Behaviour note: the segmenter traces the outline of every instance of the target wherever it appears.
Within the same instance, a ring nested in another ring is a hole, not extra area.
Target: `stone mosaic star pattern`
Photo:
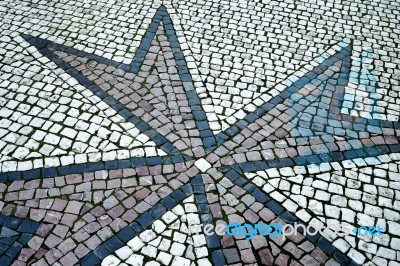
[[[385,29],[386,48],[373,56],[375,63],[362,56],[356,18],[355,35],[343,35],[332,32],[333,22],[317,22],[316,36],[328,30],[323,41],[304,52],[305,44],[319,41],[314,35],[311,41],[303,29],[314,29],[315,16],[306,24],[304,18],[316,10],[305,5],[290,5],[286,2],[254,3],[181,2],[160,4],[148,2],[124,3],[98,2],[84,5],[70,1],[66,5],[50,2],[45,4],[19,1],[0,5],[4,41],[0,45],[0,168],[0,265],[379,265],[400,265],[399,143],[400,125],[398,121],[398,57],[395,50],[398,3],[381,3],[377,10],[390,5],[380,27]],[[382,236],[338,236],[328,229],[315,235],[300,234],[283,237],[256,236],[250,241],[243,236],[224,236],[197,234],[189,229],[188,220],[199,224],[258,223],[300,223],[317,227],[342,223],[353,227],[379,225],[385,230]],[[336,6],[341,12],[324,14],[329,18],[337,17],[343,33],[349,32],[341,17],[348,13],[363,12],[370,7],[359,3]],[[278,15],[278,23],[298,25],[290,38],[270,18]],[[104,19],[104,10],[113,15]],[[60,24],[60,30],[54,30],[53,24]],[[328,5],[318,3],[323,11]]]

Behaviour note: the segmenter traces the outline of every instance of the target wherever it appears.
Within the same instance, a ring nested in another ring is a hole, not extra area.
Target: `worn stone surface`
[[[54,1],[36,2],[19,0],[0,2],[0,265],[362,265],[397,265],[400,260],[400,181],[399,64],[398,31],[399,3],[384,1],[311,1],[250,1],[246,2],[202,1],[78,1]],[[298,232],[285,237],[279,236],[211,235],[191,230],[191,226],[225,226],[236,222],[240,224],[273,223],[291,224],[300,222],[312,228],[346,226],[348,237],[326,228],[315,236]],[[383,235],[355,234],[361,226],[380,226]]]

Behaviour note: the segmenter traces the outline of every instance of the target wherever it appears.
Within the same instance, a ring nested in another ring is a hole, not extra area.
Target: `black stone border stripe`
[[[186,162],[192,159],[188,156],[184,155],[178,155],[174,156],[164,156],[141,158],[137,157],[133,157],[129,159],[108,161],[104,162],[91,162],[80,164],[75,164],[55,167],[34,169],[26,171],[19,171],[0,173],[0,183],[10,182],[16,180],[31,180],[39,178],[50,178],[58,176],[62,176],[72,174],[81,174],[85,172],[90,172],[102,170],[109,170],[140,167],[145,166],[166,165],[175,163]],[[375,157],[381,155],[400,152],[400,144],[391,144],[389,145],[376,145],[378,146],[342,151],[336,151],[328,153],[307,155],[307,156],[288,157],[277,159],[252,161],[236,164],[231,167],[242,169],[245,172],[250,172],[264,170],[271,168],[288,167],[299,165],[304,165],[327,163],[360,158]],[[222,169],[228,166],[221,166]]]
[[[293,223],[301,224],[307,227],[307,223],[305,223],[298,219],[295,215],[288,211],[278,202],[273,199],[255,185],[249,182],[244,176],[244,172],[240,168],[227,166],[222,169],[220,169],[228,179],[238,186],[244,189],[267,208],[273,212],[276,216],[282,219],[289,224],[295,224]],[[329,257],[331,257],[337,261],[341,266],[357,266],[358,264],[354,261],[349,258],[341,251],[332,245],[330,241],[318,233],[312,235],[305,233],[301,227],[298,228],[298,232],[303,234],[308,241],[317,246]]]
[[[192,179],[192,186],[198,211],[202,224],[205,225],[209,224],[214,225],[214,219],[210,210],[209,205],[208,199],[206,193],[204,185],[201,174]],[[208,255],[212,262],[213,261],[215,265],[219,266],[226,265],[225,257],[222,250],[221,244],[219,238],[217,234],[214,234],[210,236],[205,236],[207,244],[208,250],[212,253]]]
[[[176,156],[171,156],[139,157],[133,157],[126,159],[94,162],[90,162],[79,164],[74,164],[63,166],[52,167],[44,168],[45,167],[24,171],[17,171],[0,173],[0,183],[11,182],[17,180],[31,180],[41,178],[50,178],[72,174],[82,174],[86,172],[91,172],[103,170],[111,170],[129,168],[134,168],[144,166],[166,165],[189,161],[191,158],[186,155],[174,155]]]
[[[207,198],[205,194],[204,186],[201,175],[197,175],[187,184],[176,190],[153,206],[150,210],[144,213],[133,222],[111,237],[81,259],[80,265],[85,266],[89,266],[100,265],[102,260],[103,259],[128,243],[133,238],[137,236],[142,232],[150,228],[152,224],[168,211],[172,210],[176,206],[183,203],[185,199],[192,195],[194,195],[195,200],[198,210],[199,215],[203,224],[212,223],[212,216],[209,210]],[[225,265],[225,258],[222,252],[219,238],[215,235],[206,237],[208,251],[213,250],[209,256],[216,266],[220,266]]]
[[[186,62],[185,58],[183,54],[178,40],[176,34],[172,21],[169,16],[164,6],[159,7],[159,11],[163,16],[162,20],[166,31],[168,40],[171,46],[178,69],[179,74],[184,87],[185,92],[190,106],[195,119],[196,126],[199,131],[206,151],[210,151],[214,148],[216,144],[216,140],[215,136],[209,126],[208,120],[206,114],[203,109],[201,102],[193,85],[193,81]]]
[[[298,166],[304,166],[314,164],[328,163],[346,160],[356,159],[360,158],[361,159],[392,153],[396,153],[400,152],[400,144],[391,144],[389,145],[378,145],[373,147],[347,150],[345,151],[337,151],[329,153],[306,155],[308,156],[287,157],[278,159],[250,161],[231,165],[222,165],[219,169],[222,171],[228,167],[231,167],[240,171],[239,169],[244,172],[251,172],[269,169],[270,168],[276,168]]]

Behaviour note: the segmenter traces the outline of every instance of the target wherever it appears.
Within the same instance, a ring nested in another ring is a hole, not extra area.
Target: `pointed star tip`
[[[347,38],[345,39],[343,39],[339,44],[340,47],[345,50],[351,51],[352,49],[352,40]]]
[[[162,11],[163,12],[167,12],[167,9],[166,8],[163,4],[159,6],[157,10],[157,12]]]

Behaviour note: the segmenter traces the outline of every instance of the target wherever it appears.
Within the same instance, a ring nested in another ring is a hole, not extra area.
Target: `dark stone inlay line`
[[[244,172],[251,172],[269,169],[270,168],[290,167],[297,165],[305,165],[335,162],[345,160],[349,160],[359,158],[361,159],[369,157],[374,157],[390,153],[395,153],[400,152],[400,144],[392,144],[388,145],[378,145],[373,147],[356,149],[347,150],[321,154],[316,154],[304,156],[288,157],[278,159],[268,160],[262,160],[239,163],[231,165],[224,165],[218,168],[221,172],[226,172],[228,168],[240,169]]]
[[[202,107],[201,102],[197,94],[193,85],[193,81],[190,73],[184,56],[181,49],[174,29],[173,24],[164,6],[159,7],[160,13],[164,14],[163,19],[164,27],[166,31],[168,40],[170,44],[178,67],[178,71],[184,87],[185,92],[189,102],[194,118],[197,127],[200,132],[200,136],[202,139],[204,147],[206,152],[210,151],[214,148],[216,144],[216,140],[215,136],[209,126],[208,120],[204,111]]]
[[[139,157],[134,157],[127,159],[104,161],[83,163],[81,164],[73,164],[65,166],[61,166],[45,168],[39,168],[26,171],[19,171],[0,173],[0,183],[10,182],[16,180],[31,180],[41,178],[50,178],[72,174],[82,174],[86,172],[91,172],[103,170],[110,170],[139,167],[144,166],[166,165],[189,161],[190,157],[186,155],[176,155],[174,156],[160,156],[143,158]]]
[[[190,157],[186,155],[141,158],[137,157],[121,160],[115,160],[103,162],[93,162],[46,168],[41,168],[24,171],[19,171],[0,173],[0,183],[3,183],[16,180],[30,180],[40,178],[49,178],[71,174],[80,174],[86,172],[105,170],[121,169],[142,166],[165,165],[176,163],[189,161]],[[400,152],[400,144],[391,144],[389,145],[379,145],[372,147],[356,149],[320,154],[314,154],[305,156],[287,157],[278,159],[253,161],[236,164],[233,166],[243,169],[243,171],[248,172],[263,170],[270,168],[287,167],[298,165],[305,165],[322,163],[327,162],[333,162],[358,158],[364,158],[377,156],[392,153]],[[223,166],[219,168],[222,172],[226,166]]]

